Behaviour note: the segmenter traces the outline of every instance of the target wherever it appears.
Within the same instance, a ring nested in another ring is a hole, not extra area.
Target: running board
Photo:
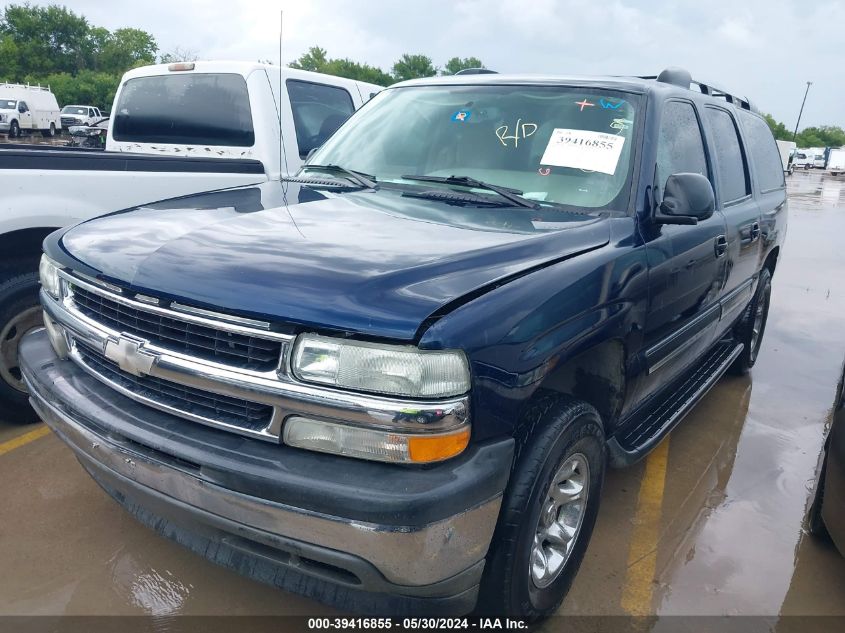
[[[694,406],[714,385],[743,350],[743,344],[731,340],[717,343],[698,364],[684,374],[665,390],[666,396],[638,411],[622,425],[608,441],[610,463],[611,467],[623,467],[633,464],[653,449],[684,417]]]

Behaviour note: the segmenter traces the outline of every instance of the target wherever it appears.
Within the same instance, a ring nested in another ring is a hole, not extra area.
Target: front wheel
[[[550,395],[544,397],[527,416],[527,428],[533,429],[518,446],[515,466],[506,492],[481,585],[478,613],[484,615],[498,614],[535,620],[551,615],[557,610],[570,587],[584,556],[597,516],[606,463],[605,442],[601,418],[594,408],[586,403],[563,396]]]
[[[21,134],[19,125],[17,121],[11,121],[8,133],[8,138],[18,138]]]
[[[735,334],[738,341],[744,344],[743,350],[730,367],[731,374],[744,375],[755,365],[762,342],[768,316],[771,293],[771,274],[768,269],[764,267],[759,276],[757,290],[742,318],[735,328]]]
[[[27,391],[21,375],[18,358],[18,349],[21,339],[29,332],[43,325],[43,318],[38,299],[38,272],[30,272],[17,275],[0,284],[0,410],[4,422],[25,424],[37,421],[38,417],[29,405]]]

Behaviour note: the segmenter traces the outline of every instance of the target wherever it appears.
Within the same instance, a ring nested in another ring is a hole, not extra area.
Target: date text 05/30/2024
[[[527,629],[528,625],[524,620],[509,618],[405,618],[402,619],[357,617],[359,618],[308,618],[308,630],[389,630],[393,628],[427,630],[520,630]]]

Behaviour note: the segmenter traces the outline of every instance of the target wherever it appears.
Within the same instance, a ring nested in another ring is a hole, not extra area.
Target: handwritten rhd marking
[[[531,136],[537,131],[538,127],[536,123],[522,123],[521,118],[517,120],[513,135],[508,135],[509,125],[503,125],[497,128],[495,132],[497,137],[504,146],[508,147],[508,141],[513,139],[513,147],[517,148],[520,139],[525,139]]]

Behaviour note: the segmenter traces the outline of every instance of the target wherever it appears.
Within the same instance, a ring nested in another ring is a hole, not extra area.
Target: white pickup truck
[[[25,422],[33,420],[18,366],[17,345],[24,334],[42,323],[37,304],[38,264],[43,238],[54,230],[105,213],[175,197],[259,183],[296,172],[309,152],[318,146],[381,87],[347,79],[257,63],[231,62],[192,62],[136,68],[123,76],[113,103],[106,150],[10,145],[0,147],[0,290],[0,409],[6,422]]]
[[[66,105],[61,110],[61,121],[63,129],[68,129],[73,126],[85,125],[89,126],[105,118],[99,109],[93,106],[85,105]]]

